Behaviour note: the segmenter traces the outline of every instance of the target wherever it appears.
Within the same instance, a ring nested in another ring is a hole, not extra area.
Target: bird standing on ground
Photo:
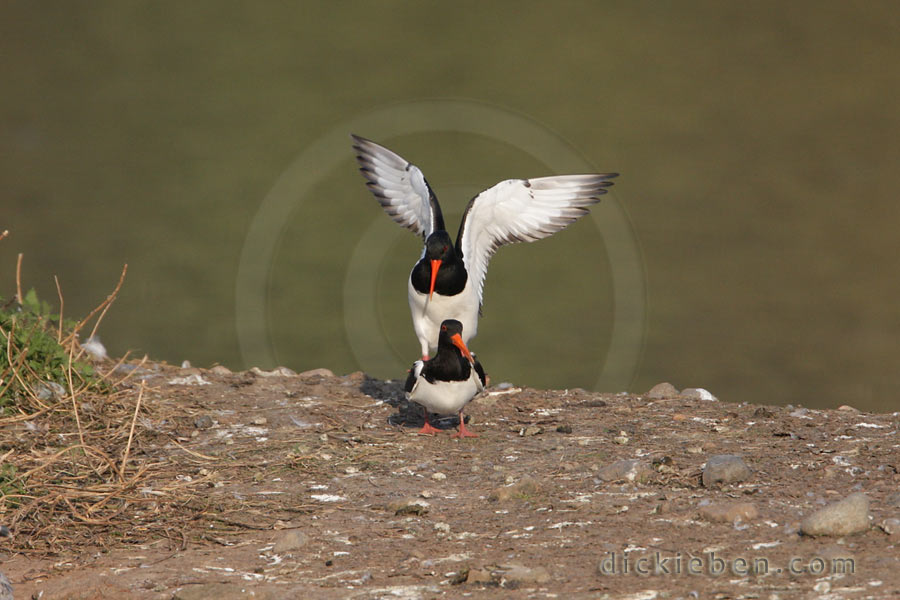
[[[499,247],[513,242],[534,241],[550,236],[588,213],[588,206],[597,203],[617,173],[554,176],[531,179],[512,179],[503,181],[475,196],[469,203],[463,215],[455,244],[446,230],[438,201],[420,169],[390,150],[362,137],[353,135],[356,157],[370,189],[393,220],[424,238],[424,249],[408,280],[408,297],[414,328],[421,346],[423,359],[427,359],[438,340],[438,328],[445,319],[455,319],[462,323],[465,333],[463,340],[467,342],[476,335],[483,295],[484,281],[490,258]]]
[[[432,359],[415,361],[404,386],[408,399],[421,404],[425,409],[425,424],[418,433],[431,434],[440,431],[431,425],[428,416],[429,411],[444,415],[459,414],[459,431],[451,437],[478,437],[465,427],[462,409],[486,386],[486,378],[482,366],[469,351],[462,337],[464,328],[460,321],[449,319],[441,323],[438,337],[437,352]]]

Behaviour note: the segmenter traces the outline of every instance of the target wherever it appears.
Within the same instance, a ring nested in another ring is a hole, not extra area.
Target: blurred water
[[[347,371],[362,367],[382,377],[398,377],[417,353],[405,299],[405,277],[419,251],[418,240],[389,221],[365,189],[351,156],[349,130],[380,140],[423,167],[453,225],[471,194],[500,180],[583,168],[621,172],[612,201],[627,212],[647,294],[625,303],[621,246],[599,222],[586,219],[552,239],[500,249],[488,274],[483,321],[473,346],[495,380],[549,387],[596,387],[608,361],[633,362],[627,346],[611,346],[626,313],[628,335],[645,341],[629,387],[640,392],[665,379],[680,387],[702,386],[726,400],[896,410],[900,341],[897,177],[900,131],[900,13],[893,3],[691,3],[555,4],[526,9],[517,3],[260,5],[212,2],[132,4],[109,2],[49,4],[7,2],[0,24],[0,228],[12,231],[0,244],[0,295],[11,295],[16,252],[25,252],[24,283],[55,299],[52,275],[59,275],[68,314],[83,314],[107,296],[126,261],[129,279],[99,332],[112,353],[135,350],[161,359],[244,368],[247,359]],[[270,199],[303,183],[259,246],[271,249],[264,264],[241,261]],[[416,109],[437,99],[497,115],[487,121],[409,123]],[[542,154],[526,148],[531,131],[552,148]],[[375,336],[357,307],[373,307]],[[238,312],[241,297],[251,299],[252,314]],[[505,118],[520,124],[495,135]],[[302,178],[291,169],[310,165]]]

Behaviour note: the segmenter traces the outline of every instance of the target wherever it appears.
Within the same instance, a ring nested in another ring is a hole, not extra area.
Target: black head
[[[467,347],[462,337],[463,328],[462,323],[457,320],[451,319],[447,319],[441,323],[438,344],[438,354],[450,352],[458,355],[470,364],[474,364],[474,359]]]
[[[448,261],[455,255],[455,250],[449,234],[443,230],[437,230],[427,237],[425,241],[425,258],[429,260],[437,260]]]
[[[462,335],[463,327],[462,323],[460,321],[453,319],[445,319],[440,326],[440,337],[444,337],[449,340],[453,335],[457,334]]]

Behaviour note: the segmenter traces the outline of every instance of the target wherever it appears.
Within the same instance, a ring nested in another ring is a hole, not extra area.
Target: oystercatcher
[[[459,431],[451,437],[478,437],[465,427],[462,409],[486,386],[486,377],[482,366],[469,351],[462,337],[464,326],[459,320],[447,319],[441,323],[438,337],[437,352],[432,359],[415,361],[405,384],[408,399],[416,402],[424,406],[425,424],[418,433],[433,434],[440,431],[431,425],[428,416],[429,411],[435,413],[444,415],[457,413],[459,417]]]
[[[513,242],[536,241],[563,229],[589,211],[587,207],[598,202],[617,173],[552,176],[530,179],[512,179],[503,181],[475,196],[469,203],[462,218],[455,244],[446,230],[438,201],[420,169],[390,150],[362,137],[352,135],[361,172],[368,181],[367,186],[393,220],[424,238],[424,249],[408,280],[408,297],[415,332],[421,345],[423,359],[427,359],[438,339],[438,328],[445,319],[455,319],[463,323],[465,343],[475,336],[483,298],[484,279],[490,258],[499,247]]]

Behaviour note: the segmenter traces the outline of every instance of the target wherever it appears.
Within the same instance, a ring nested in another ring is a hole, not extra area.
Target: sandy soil
[[[469,426],[480,438],[451,440],[452,426],[437,436],[418,436],[419,412],[409,409],[396,382],[377,381],[358,373],[337,378],[324,371],[289,376],[153,366],[145,375],[147,412],[134,442],[133,461],[177,467],[172,481],[143,482],[134,492],[147,500],[130,514],[131,530],[70,523],[80,533],[76,544],[42,538],[29,521],[8,522],[16,537],[2,542],[2,569],[14,583],[16,598],[151,598],[155,599],[532,597],[537,598],[900,598],[900,534],[888,534],[878,525],[900,515],[900,417],[847,410],[826,411],[729,403],[682,396],[664,398],[495,386],[469,406]],[[870,498],[870,527],[854,535],[811,537],[798,533],[803,516],[859,490]],[[700,475],[709,456],[740,454],[753,472],[745,481],[704,487]],[[638,459],[637,469],[617,480],[609,467],[624,459]],[[187,500],[163,504],[174,480],[188,493]],[[153,415],[155,405],[170,407],[164,419]],[[29,435],[20,423],[16,436]]]

